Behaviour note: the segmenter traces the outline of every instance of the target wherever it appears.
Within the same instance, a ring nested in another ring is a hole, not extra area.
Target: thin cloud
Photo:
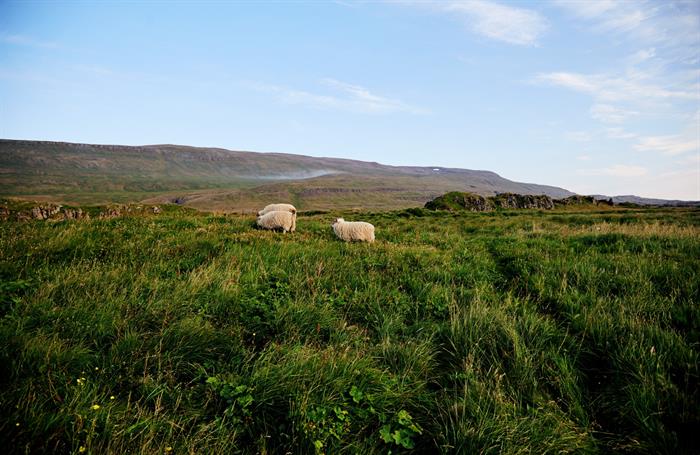
[[[494,40],[502,41],[510,44],[531,46],[535,44],[548,28],[548,24],[545,18],[536,11],[529,9],[505,5],[494,2],[482,0],[470,0],[466,1],[451,1],[441,7],[444,11],[457,14],[463,18],[473,32]]]
[[[627,58],[627,63],[632,66],[638,65],[642,63],[646,62],[653,58],[657,56],[655,48],[651,48],[647,49],[642,49],[636,52]]]
[[[415,107],[398,100],[378,95],[363,86],[347,83],[335,79],[325,78],[320,83],[332,92],[328,94],[315,93],[303,90],[299,90],[281,86],[257,83],[247,85],[257,90],[273,94],[282,102],[286,104],[301,105],[314,108],[337,110],[359,113],[372,114],[407,113],[416,115],[429,114],[427,110]]]
[[[678,155],[692,151],[700,151],[700,144],[697,139],[694,139],[676,135],[670,135],[668,136],[656,136],[642,137],[634,147],[635,150],[643,152],[656,152],[671,156]]]
[[[606,125],[615,125],[604,129],[607,138],[634,140],[633,150],[643,152],[651,151],[665,155],[679,155],[700,148],[695,134],[674,134],[647,136],[642,130],[634,132],[622,127],[633,117],[643,115],[646,120],[657,118],[667,124],[670,118],[688,118],[696,110],[700,94],[700,75],[697,68],[700,21],[700,12],[696,2],[669,2],[598,0],[551,0],[554,5],[569,13],[570,17],[593,33],[605,35],[616,43],[624,43],[638,49],[619,61],[619,66],[605,72],[585,73],[566,71],[540,73],[535,77],[536,81],[589,95],[593,100],[589,111],[590,117]],[[697,131],[697,119],[692,129]]]
[[[634,133],[629,132],[620,127],[611,127],[604,129],[608,137],[614,139],[632,139],[638,137],[638,135]]]
[[[588,22],[595,31],[613,33],[619,35],[633,33],[647,37],[657,37],[661,32],[651,20],[659,13],[656,8],[648,6],[640,2],[605,0],[594,1],[588,0],[553,0],[553,3],[578,18]]]
[[[602,74],[586,74],[566,72],[553,72],[549,73],[541,73],[536,76],[536,81],[543,82],[581,92],[590,94],[597,99],[605,101],[637,101],[641,99],[672,100],[700,100],[700,93],[698,84],[693,84],[686,89],[677,90],[669,89],[645,81],[646,77],[641,73],[627,77]]]
[[[628,118],[639,114],[639,112],[620,108],[607,104],[599,103],[593,105],[590,109],[591,117],[604,123],[622,123]]]
[[[675,1],[663,2],[603,0],[599,1],[579,0],[553,0],[553,3],[589,25],[592,31],[613,36],[617,40],[625,40],[629,43],[650,45],[654,48],[640,51],[632,59],[636,58],[638,63],[660,56],[667,63],[697,64],[698,29],[700,31],[700,12],[695,1]]]
[[[432,11],[449,15],[464,23],[473,33],[490,39],[515,45],[528,46],[536,46],[540,38],[549,28],[549,23],[541,14],[534,10],[520,7],[511,6],[487,0],[446,0],[442,1],[413,2],[409,1],[395,1],[390,3],[428,9]]]
[[[601,176],[624,177],[640,177],[648,174],[648,170],[642,166],[618,164],[609,167],[594,169],[580,169],[576,172],[580,175],[589,176]]]

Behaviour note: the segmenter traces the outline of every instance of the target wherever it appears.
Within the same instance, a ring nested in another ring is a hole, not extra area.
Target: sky
[[[700,200],[700,1],[492,1],[488,0],[398,1],[218,2],[0,1],[0,134],[2,138],[136,145],[165,143],[358,159],[396,165],[415,165],[490,170],[512,180],[560,186],[581,194],[634,195],[672,199]]]

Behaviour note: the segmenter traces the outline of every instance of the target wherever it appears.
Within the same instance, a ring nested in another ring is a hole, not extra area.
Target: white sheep
[[[273,204],[269,204],[260,211],[258,212],[258,216],[261,216],[273,211],[284,211],[292,213],[294,215],[293,220],[293,226],[291,231],[294,232],[296,228],[296,218],[297,210],[293,205],[284,203],[277,203]]]
[[[268,205],[258,212],[259,217],[260,216],[273,211],[287,211],[296,214],[297,210],[293,205],[284,203],[278,203],[274,204],[270,204]]]
[[[256,223],[260,228],[274,230],[281,229],[285,232],[294,232],[296,225],[296,215],[288,211],[272,211],[257,217]]]
[[[340,239],[346,241],[363,241],[372,242],[375,240],[374,227],[372,224],[365,222],[347,222],[342,218],[336,218],[331,225],[336,236]]]

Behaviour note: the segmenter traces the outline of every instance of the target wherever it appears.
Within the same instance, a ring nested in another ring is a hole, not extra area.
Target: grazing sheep
[[[365,222],[347,222],[342,218],[336,218],[331,225],[336,236],[342,240],[347,241],[363,241],[372,242],[375,240],[374,227],[372,224]]]
[[[273,211],[284,211],[292,213],[294,216],[293,222],[293,226],[291,231],[294,232],[296,228],[296,216],[297,210],[293,205],[284,203],[278,203],[274,204],[270,204],[265,207],[260,211],[258,212],[258,216],[261,216]]]
[[[276,211],[287,211],[296,214],[297,210],[293,205],[284,203],[280,203],[276,204],[270,204],[268,205],[260,211],[258,213],[259,216],[263,215],[269,212]]]
[[[296,225],[295,221],[296,215],[288,211],[272,211],[257,217],[256,223],[260,228],[274,230],[281,229],[285,232],[294,232]]]

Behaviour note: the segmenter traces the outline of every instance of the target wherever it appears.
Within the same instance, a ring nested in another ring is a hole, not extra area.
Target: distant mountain
[[[610,196],[598,195],[591,195],[598,200],[607,200],[612,199],[614,204],[633,204],[645,206],[647,205],[656,206],[666,206],[689,207],[700,207],[700,201],[665,200],[663,199],[647,198],[631,195]]]
[[[122,146],[0,139],[0,195],[65,203],[149,202],[154,203],[174,202],[204,210],[251,211],[271,201],[291,201],[301,210],[344,208],[387,209],[423,206],[426,202],[450,191],[464,191],[486,196],[493,196],[500,193],[514,193],[526,195],[545,195],[555,198],[567,197],[575,194],[558,187],[510,181],[490,171],[435,167],[391,166],[373,162],[277,153],[264,153],[172,145]],[[691,202],[639,198],[635,196],[613,196],[613,202],[646,205],[698,205]],[[601,200],[609,197],[597,195]]]
[[[0,195],[61,202],[129,202],[145,200],[153,202],[177,202],[203,209],[222,210],[251,210],[271,200],[286,200],[294,202],[301,210],[357,207],[371,209],[399,208],[423,205],[426,201],[449,191],[467,191],[488,196],[503,192],[526,194],[545,194],[556,198],[569,196],[575,193],[557,187],[511,181],[489,171],[434,167],[388,166],[373,162],[276,153],[262,153],[171,145],[130,146],[81,144],[58,142],[11,140],[0,140]]]

